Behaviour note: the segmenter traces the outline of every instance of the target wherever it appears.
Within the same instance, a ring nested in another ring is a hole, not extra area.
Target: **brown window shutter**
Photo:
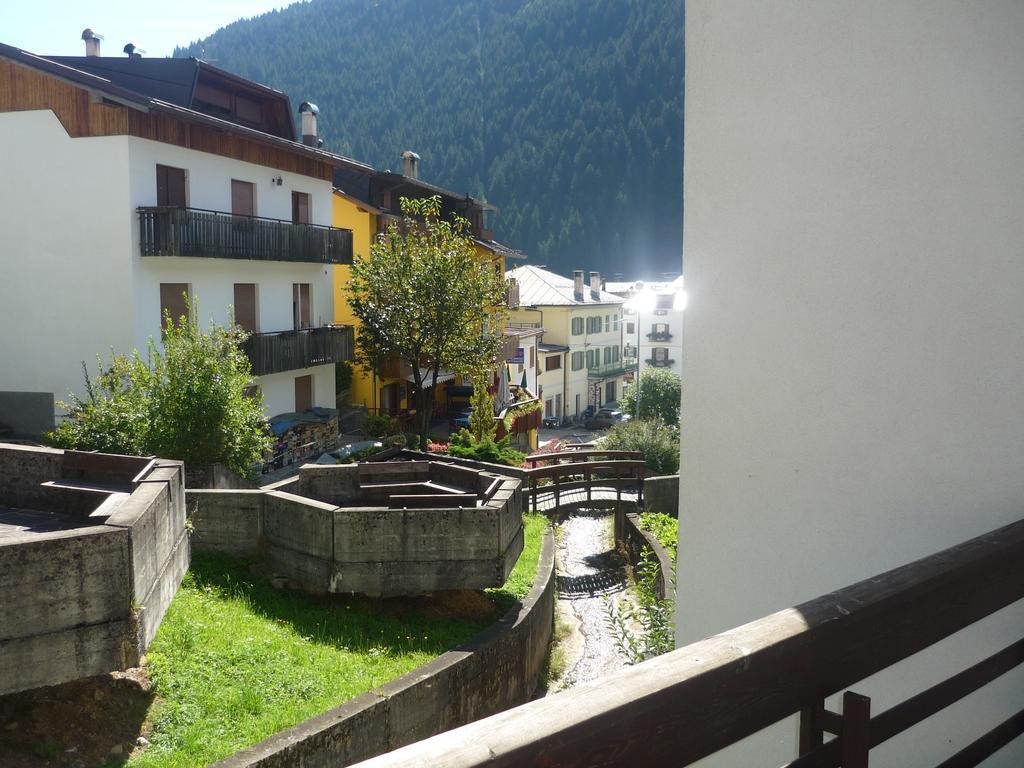
[[[157,206],[186,207],[186,189],[185,170],[166,166],[156,165],[157,187]]]
[[[160,324],[162,329],[164,325],[164,317],[167,312],[176,326],[180,323],[180,317],[188,315],[188,302],[187,297],[189,286],[183,283],[160,283]]]
[[[312,388],[312,375],[306,375],[295,378],[295,411],[300,413],[311,409],[313,405]]]
[[[235,180],[231,180],[232,206],[232,213],[238,215],[255,216],[255,198],[254,185],[248,182]]]
[[[248,284],[234,284],[234,315],[235,323],[246,331],[252,333],[257,332],[256,290],[256,284],[246,283]]]
[[[296,224],[310,224],[310,198],[309,194],[300,192],[292,192],[292,221]]]

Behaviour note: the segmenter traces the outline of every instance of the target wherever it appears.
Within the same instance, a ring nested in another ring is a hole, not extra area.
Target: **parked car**
[[[462,411],[453,419],[452,424],[454,430],[457,430],[461,428],[469,428],[471,414],[473,410],[472,406],[466,408]]]
[[[589,430],[603,429],[625,421],[629,420],[630,416],[615,408],[602,407],[598,410],[596,414],[588,418],[584,422],[584,427]]]

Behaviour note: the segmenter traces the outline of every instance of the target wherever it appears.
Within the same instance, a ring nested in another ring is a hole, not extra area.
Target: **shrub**
[[[371,413],[366,415],[363,420],[363,430],[369,437],[384,437],[392,431],[393,421],[389,416],[382,414],[375,414]]]
[[[677,519],[665,514],[656,512],[644,512],[639,515],[640,526],[653,534],[663,546],[667,549],[674,560],[676,556],[678,537],[678,523]]]
[[[655,474],[673,474],[678,472],[680,455],[679,437],[678,428],[665,425],[660,419],[635,419],[615,425],[609,429],[601,440],[601,449],[615,450],[639,451],[642,455],[648,471]]]
[[[478,442],[467,430],[463,429],[451,436],[448,448],[448,453],[453,456],[487,462],[519,467],[523,464],[526,455],[508,445],[509,440],[508,435],[497,442],[487,436]]]
[[[60,403],[69,410],[68,417],[48,436],[56,447],[142,455],[151,454],[199,465],[220,463],[241,476],[253,476],[254,466],[273,443],[264,420],[262,395],[246,394],[252,378],[250,362],[240,346],[246,335],[239,328],[211,325],[209,332],[203,332],[198,323],[196,302],[189,305],[189,314],[172,323],[166,315],[162,348],[150,339],[147,363],[136,350],[130,356],[115,355],[108,369],[101,368],[95,382],[86,374],[86,399],[74,397],[70,403]]]

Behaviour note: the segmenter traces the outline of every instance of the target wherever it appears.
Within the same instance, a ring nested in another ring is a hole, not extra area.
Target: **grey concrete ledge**
[[[639,521],[639,515],[634,513],[626,513],[625,518],[625,534],[631,557],[632,565],[637,565],[640,561],[642,548],[645,546],[653,552],[658,561],[660,572],[659,578],[656,582],[656,589],[661,599],[675,599],[675,567],[669,552],[653,534],[641,528]]]
[[[489,627],[460,646],[390,682],[326,712],[298,724],[215,764],[216,768],[315,768],[325,767],[342,768],[521,704],[532,696],[544,666],[552,636],[555,594],[553,533],[549,528],[544,535],[536,576],[529,594]]]
[[[679,504],[679,474],[662,476],[649,477],[644,480],[644,503],[645,511],[652,512],[658,512],[678,518]]]

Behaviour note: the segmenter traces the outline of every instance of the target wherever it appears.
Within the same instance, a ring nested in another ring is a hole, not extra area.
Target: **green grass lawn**
[[[395,678],[440,655],[480,631],[529,590],[535,574],[546,518],[527,515],[524,551],[504,588],[489,590],[475,610],[451,609],[441,599],[373,600],[356,597],[317,598],[272,588],[266,580],[252,573],[250,562],[225,556],[195,555],[182,585],[171,604],[149,652],[147,664],[157,698],[149,716],[153,724],[149,747],[129,760],[133,767],[190,768],[206,765]]]

